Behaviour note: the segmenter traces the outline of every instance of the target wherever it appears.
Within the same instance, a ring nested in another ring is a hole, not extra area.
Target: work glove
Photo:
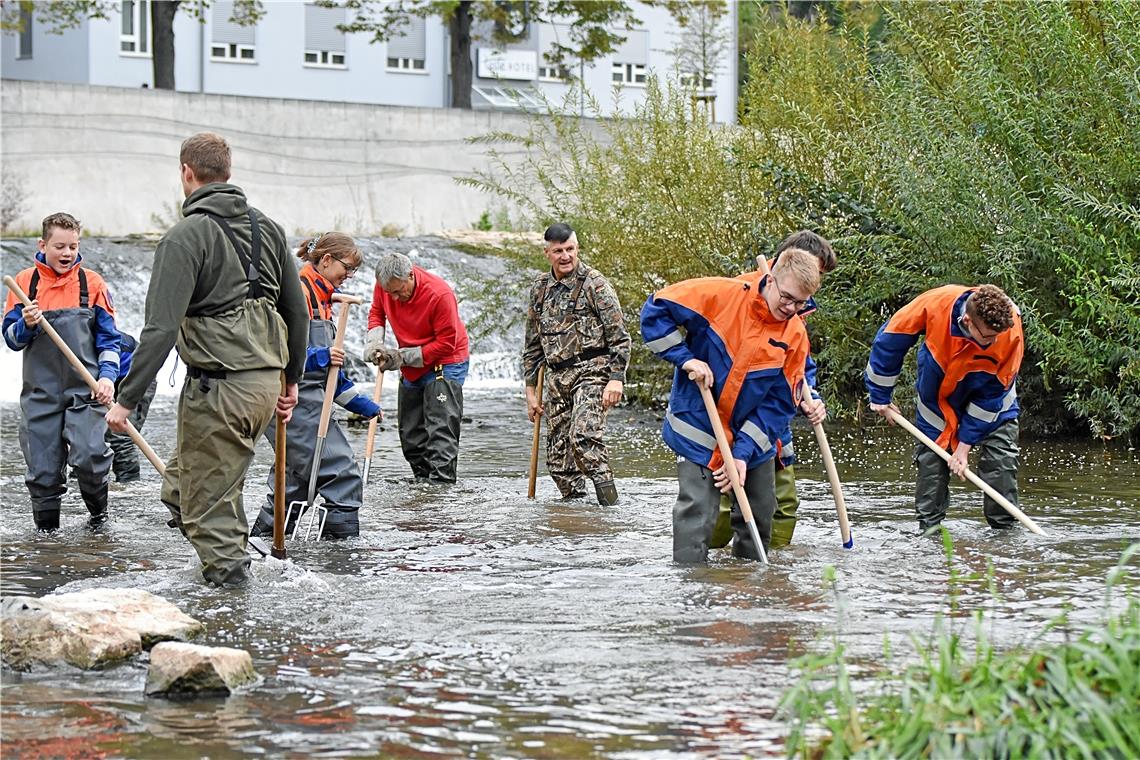
[[[370,329],[367,333],[363,351],[363,357],[366,362],[377,363],[378,359],[378,352],[384,349],[385,328],[382,326],[377,326]]]
[[[399,349],[400,361],[400,366],[419,367],[424,367],[422,347],[412,347]]]
[[[398,369],[402,366],[400,349],[382,346],[373,353],[375,363],[380,371],[394,370]]]

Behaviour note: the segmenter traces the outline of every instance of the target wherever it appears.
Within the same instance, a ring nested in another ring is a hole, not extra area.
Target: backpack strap
[[[35,300],[37,294],[38,286],[40,279],[40,275],[38,270],[34,270],[32,274],[27,293],[29,300]]]
[[[251,227],[251,246],[248,255],[238,242],[232,229],[223,217],[205,209],[193,209],[190,214],[198,213],[206,215],[216,223],[223,231],[229,240],[245,271],[248,285],[247,299],[261,298],[264,294],[260,284],[260,270],[261,236],[257,217],[251,209],[248,213]]]

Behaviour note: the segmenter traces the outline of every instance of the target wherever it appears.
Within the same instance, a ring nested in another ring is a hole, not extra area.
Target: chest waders
[[[314,467],[318,467],[317,488],[327,510],[322,537],[337,538],[355,537],[359,534],[359,510],[362,504],[362,482],[352,449],[341,427],[330,420],[319,463],[314,461],[315,447],[327,379],[330,372],[336,372],[338,368],[331,366],[308,371],[303,375],[298,388],[299,399],[288,426],[289,432],[286,445],[286,504],[306,501],[309,481]],[[252,531],[253,536],[269,536],[272,532],[275,489],[274,474],[271,470],[266,504],[262,507]],[[334,344],[335,328],[333,321],[316,318],[309,322],[309,346],[314,348],[329,347]],[[302,279],[313,314],[320,315],[319,303],[307,280]],[[296,513],[291,511],[285,533],[290,534],[295,527]],[[266,437],[275,446],[271,435],[267,430]]]
[[[463,405],[463,389],[460,383],[444,376],[444,365],[434,365],[434,374],[424,385],[411,385],[402,379],[398,389],[398,425],[402,451],[412,469],[414,478],[439,483],[455,483],[457,478],[457,464]]]
[[[585,346],[591,337],[605,335],[601,321],[590,308],[579,314],[579,304],[585,284],[591,270],[587,269],[567,298],[565,308],[545,311],[547,289],[539,299],[538,321],[545,360],[549,369],[546,380],[547,400],[544,406],[549,427],[547,437],[547,468],[563,497],[567,499],[585,497],[585,476],[592,480],[599,503],[606,506],[617,504],[618,496],[604,440],[607,412],[601,400],[610,374],[608,363],[596,360],[609,356],[609,349],[604,345]]]
[[[248,285],[246,298],[236,307],[223,312],[187,314],[179,330],[178,349],[189,370],[179,401],[177,447],[164,476],[162,496],[200,558],[205,579],[218,585],[241,584],[248,580],[247,525],[241,493],[258,437],[262,435],[272,419],[280,387],[280,373],[287,359],[286,328],[271,299],[265,296],[260,283],[262,237],[256,215],[250,210],[251,243],[247,250],[239,243],[225,219],[200,209],[190,213],[205,213],[221,228],[242,265]]]
[[[76,474],[81,495],[93,521],[101,521],[107,514],[108,484],[112,455],[104,439],[106,428],[103,410],[91,396],[90,389],[47,335],[40,333],[24,350],[19,439],[27,467],[25,481],[30,494],[35,525],[40,530],[58,529],[62,496],[66,491],[66,469],[69,465]],[[43,311],[43,316],[93,375],[98,375],[99,360],[94,337],[94,310],[90,307],[86,275],[82,268],[78,272],[80,295],[78,307]],[[29,298],[36,299],[40,273],[34,272],[28,290]]]

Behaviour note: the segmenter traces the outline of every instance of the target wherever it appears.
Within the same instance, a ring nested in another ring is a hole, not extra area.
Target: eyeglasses
[[[989,346],[1001,333],[1001,331],[996,331],[990,334],[983,333],[976,321],[969,319],[969,315],[964,313],[958,319],[958,326],[966,335],[971,337],[982,346]]]
[[[340,263],[345,270],[347,276],[352,276],[359,270],[359,266],[351,266],[347,264],[344,260],[334,256],[329,256]]]
[[[773,275],[770,280],[778,292],[780,303],[791,305],[797,311],[806,305],[810,299],[810,297],[806,299],[795,299],[785,294],[780,287],[776,279]]]

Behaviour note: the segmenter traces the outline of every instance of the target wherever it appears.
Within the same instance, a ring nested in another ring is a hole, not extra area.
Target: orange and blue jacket
[[[873,343],[864,378],[872,403],[889,404],[901,372],[905,355],[923,333],[926,337],[917,354],[917,427],[944,448],[955,448],[959,441],[972,446],[984,439],[1005,422],[1018,416],[1016,381],[1024,353],[1024,341],[1020,314],[1015,308],[1014,325],[997,336],[989,346],[984,347],[975,341],[961,323],[972,288],[948,285],[925,292],[901,309],[881,327]]]
[[[789,423],[777,440],[777,445],[780,467],[786,467],[793,466],[796,462],[796,457],[791,426],[791,419]],[[809,351],[806,361],[805,375],[811,390],[811,398],[818,400],[822,398],[817,389],[817,365]],[[818,310],[818,306],[813,297],[809,297],[806,303],[797,313],[798,318],[803,319]],[[742,281],[755,276],[756,272],[749,272],[734,278]],[[778,257],[774,257],[767,260],[769,270],[774,266]]]
[[[116,327],[111,296],[102,277],[91,269],[81,268],[82,256],[63,274],[58,274],[47,264],[42,252],[35,255],[35,266],[19,272],[15,279],[20,288],[36,302],[42,313],[65,309],[90,308],[93,313],[91,328],[99,364],[98,380],[105,378],[114,382],[119,376],[120,354],[120,334]],[[40,325],[29,329],[23,319],[24,304],[11,291],[7,298],[2,326],[5,342],[13,351],[21,351],[43,332]],[[31,288],[33,279],[36,279],[35,288]]]
[[[760,292],[764,278],[757,272],[741,278],[704,278],[689,280],[663,288],[648,299],[641,312],[641,334],[649,350],[676,366],[663,432],[664,442],[678,455],[714,470],[723,464],[698,386],[679,368],[695,357],[709,364],[715,378],[712,393],[734,457],[745,461],[749,470],[776,456],[776,441],[790,423],[799,402],[810,345],[802,319],[780,320],[773,316]]]
[[[337,291],[330,281],[317,272],[310,263],[306,263],[299,272],[303,291],[309,308],[310,319],[332,321],[332,294]],[[350,412],[369,418],[375,417],[380,411],[380,407],[368,397],[360,393],[342,367],[338,371],[334,401]],[[305,366],[305,373],[322,370],[330,366],[331,361],[329,347],[308,345]],[[343,303],[340,308],[348,308]]]

